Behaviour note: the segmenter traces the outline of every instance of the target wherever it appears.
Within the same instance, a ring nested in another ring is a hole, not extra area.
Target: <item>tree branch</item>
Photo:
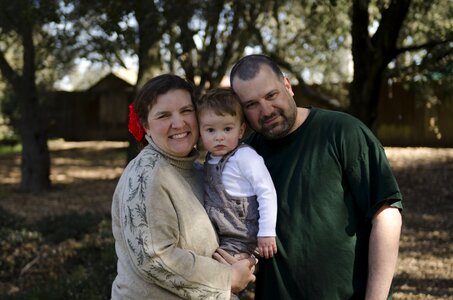
[[[396,57],[396,43],[398,39],[402,25],[408,13],[411,0],[400,0],[398,1],[391,1],[387,9],[381,12],[382,15],[379,26],[376,32],[371,39],[373,45],[377,51],[376,53],[383,64],[386,64]]]
[[[397,55],[402,54],[400,53],[406,52],[415,51],[423,49],[431,49],[437,46],[453,42],[453,39],[446,39],[448,40],[429,41],[425,43],[417,45],[410,46],[397,48],[396,51]]]

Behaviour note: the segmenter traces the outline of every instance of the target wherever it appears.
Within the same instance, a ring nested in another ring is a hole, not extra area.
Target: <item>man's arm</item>
[[[374,216],[372,222],[372,227],[369,244],[368,277],[366,296],[366,300],[378,300],[387,299],[388,294],[395,270],[397,260],[402,221],[401,213],[398,208],[392,207],[388,205],[384,205]]]

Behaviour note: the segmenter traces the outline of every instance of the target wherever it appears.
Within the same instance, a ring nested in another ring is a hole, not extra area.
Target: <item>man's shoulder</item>
[[[359,121],[356,117],[344,111],[330,110],[328,109],[316,108],[312,111],[316,112],[317,117],[325,118],[333,120],[336,120],[348,122],[355,122]]]
[[[345,131],[366,127],[359,119],[352,115],[346,112],[323,109],[317,108],[314,118],[313,117],[315,126],[327,127],[329,131],[330,130],[336,131],[340,130],[347,130]]]

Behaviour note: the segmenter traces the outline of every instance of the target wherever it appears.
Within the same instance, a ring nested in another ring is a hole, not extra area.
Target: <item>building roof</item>
[[[101,79],[96,83],[86,90],[89,91],[93,91],[98,92],[102,91],[123,90],[133,89],[134,87],[133,85],[128,82],[117,76],[113,73],[110,73]]]

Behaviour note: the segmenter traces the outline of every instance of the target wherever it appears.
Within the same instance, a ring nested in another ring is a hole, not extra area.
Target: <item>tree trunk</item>
[[[349,112],[358,118],[372,129],[377,117],[378,106],[382,82],[383,70],[385,69],[378,68],[370,61],[368,64],[353,68],[355,73],[363,73],[356,70],[358,69],[367,75],[361,76],[355,76],[350,86],[350,101]]]
[[[160,48],[160,42],[162,35],[166,28],[167,22],[162,21],[163,19],[155,4],[151,1],[145,0],[141,0],[134,3],[134,10],[138,25],[138,43],[137,47],[138,65],[139,65],[136,85],[136,89],[138,89],[144,85],[147,81],[157,75],[161,71],[159,71],[161,63]]]
[[[403,22],[407,14],[411,0],[405,0],[391,1],[387,8],[380,12],[382,16],[377,31],[371,38],[368,31],[369,25],[369,19],[368,8],[370,0],[354,0],[352,8],[352,53],[354,64],[354,76],[350,88],[350,104],[349,111],[361,120],[372,129],[376,120],[380,93],[384,72],[388,64],[397,56],[397,42],[399,33]]]
[[[157,75],[157,70],[161,63],[160,48],[159,42],[161,38],[162,34],[165,29],[164,25],[159,26],[161,16],[155,5],[151,2],[146,0],[135,1],[135,9],[134,9],[138,24],[138,46],[137,50],[138,62],[138,71],[137,80],[135,86],[135,95],[143,85],[150,79]],[[139,148],[139,144],[129,132],[128,137],[129,144],[127,150],[127,163],[137,156],[140,151]],[[135,99],[130,99],[130,103]]]
[[[22,152],[22,158],[21,169],[22,175],[20,187],[21,190],[29,192],[39,192],[47,190],[51,188],[50,179],[50,157],[47,142],[47,133],[43,128],[43,124],[37,112],[36,98],[28,92],[22,95],[25,107],[21,107],[21,130]]]
[[[23,73],[20,79],[20,84],[15,86],[15,91],[19,98],[19,104],[21,116],[21,124],[22,158],[21,169],[22,175],[20,189],[29,192],[38,192],[50,189],[50,157],[47,142],[47,136],[46,127],[40,113],[35,78],[35,52],[31,27],[26,27],[22,34],[24,49],[23,59],[24,57]]]

